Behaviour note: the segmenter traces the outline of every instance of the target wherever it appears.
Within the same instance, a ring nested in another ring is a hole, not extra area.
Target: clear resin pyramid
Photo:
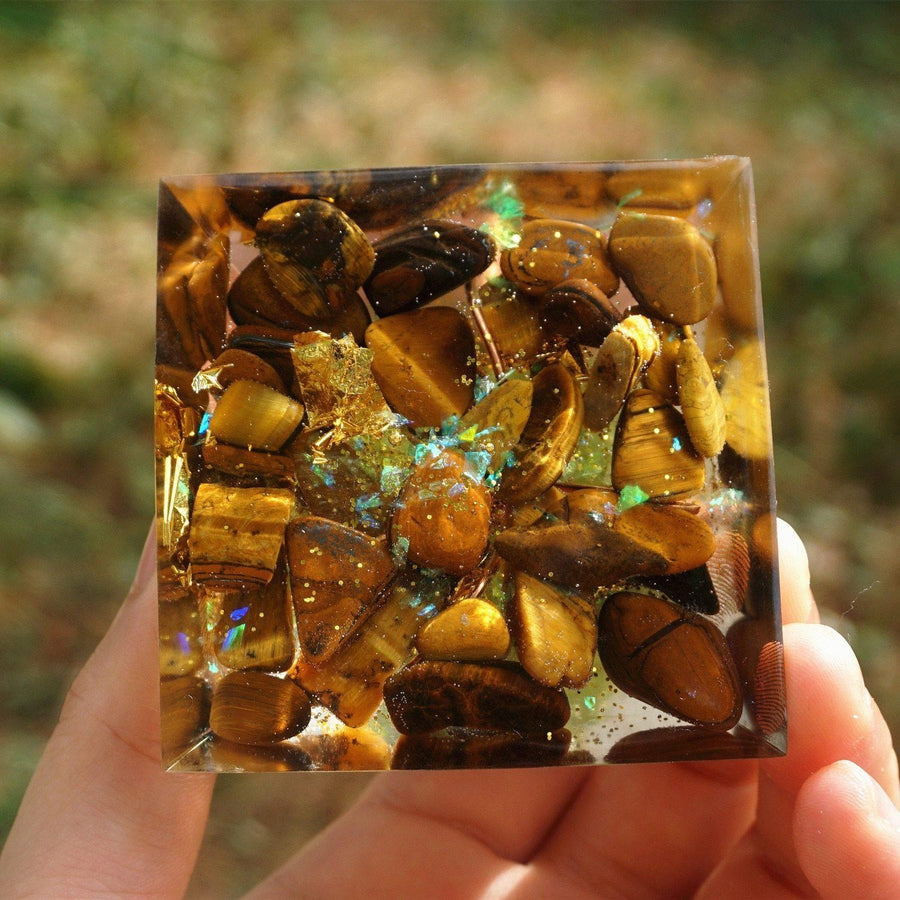
[[[156,394],[157,518],[163,765],[174,770],[246,771],[541,766],[767,756],[785,752],[786,715],[775,551],[772,452],[750,165],[746,159],[718,157],[683,161],[439,168],[170,178],[160,184]]]

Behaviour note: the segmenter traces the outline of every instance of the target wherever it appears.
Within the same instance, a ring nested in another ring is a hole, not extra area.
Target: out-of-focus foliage
[[[802,533],[810,549],[815,589],[832,622],[854,642],[875,696],[900,734],[900,636],[893,601],[898,581],[900,394],[900,87],[900,7],[891,4],[490,2],[372,3],[0,3],[0,659],[0,834],[4,834],[69,681],[105,629],[130,579],[152,512],[151,423],[156,181],[164,175],[205,171],[259,171],[505,160],[646,158],[735,153],[754,160],[781,511]],[[222,781],[193,896],[235,896],[344,806],[366,779],[336,781],[299,776],[296,802],[269,778]]]

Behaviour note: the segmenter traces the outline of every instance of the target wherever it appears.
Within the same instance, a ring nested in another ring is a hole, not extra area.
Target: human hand
[[[802,543],[789,528],[779,527],[779,537],[789,722],[789,755],[779,759],[505,771],[388,773],[377,778],[357,804],[254,891],[252,897],[422,897],[785,897],[900,897],[900,823],[897,763],[885,721],[866,690],[853,652],[836,632],[819,624]],[[162,773],[159,761],[154,552],[148,540],[133,589],[110,630],[73,685],[0,860],[0,897],[181,896],[188,883],[205,827],[214,775]]]

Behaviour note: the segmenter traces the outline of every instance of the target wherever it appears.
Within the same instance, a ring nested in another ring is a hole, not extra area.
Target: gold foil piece
[[[315,443],[318,449],[323,450],[362,435],[379,436],[389,427],[398,423],[398,419],[388,406],[371,372],[372,351],[358,346],[351,334],[337,340],[319,331],[297,335],[291,352],[307,413],[309,430],[323,430],[323,436]]]
[[[160,552],[171,560],[184,543],[189,525],[190,491],[189,484],[190,472],[186,450],[189,440],[195,436],[199,422],[199,411],[183,404],[172,386],[157,382],[155,392],[155,434],[157,463],[156,476],[158,539]]]

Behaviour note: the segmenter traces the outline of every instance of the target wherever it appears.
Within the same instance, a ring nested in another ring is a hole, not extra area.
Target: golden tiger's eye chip
[[[368,276],[374,263],[374,251],[363,230],[333,204],[319,199],[301,199],[280,204],[267,211],[257,223],[255,240],[264,261],[267,274],[281,294],[304,315],[316,318],[325,318],[343,309],[349,298]]]
[[[702,489],[705,481],[705,469],[703,461],[696,453],[690,441],[682,416],[660,396],[646,390],[636,390],[631,394],[618,424],[613,452],[612,473],[612,485],[620,491],[629,485],[635,485],[652,498],[694,493]]]
[[[605,294],[612,295],[618,288],[619,278],[611,267],[607,253],[607,238],[603,232],[576,222],[552,219],[538,219],[527,222],[522,228],[520,240],[517,246],[501,254],[501,265],[504,276],[524,289],[527,293],[540,294],[570,279],[584,279],[593,283]]]
[[[605,671],[617,686],[652,705],[681,719],[714,729],[727,730],[737,722],[742,712],[741,690],[736,670],[724,637],[709,621],[662,598],[635,593],[624,592],[613,595],[604,603],[599,616],[599,652]]]
[[[230,488],[223,485],[204,483],[199,488],[195,499],[189,540],[192,578],[198,583],[228,587],[247,583],[264,585],[271,579],[284,541],[285,529],[294,504],[293,492],[284,489],[254,488]]]
[[[373,353],[372,372],[382,392],[393,410],[408,420],[413,427],[440,426],[449,416],[460,416],[471,406],[474,396],[475,352],[473,335],[458,311],[445,307],[430,307],[381,319],[369,326],[366,332],[366,343]]]
[[[650,315],[679,324],[691,324],[701,321],[710,313],[715,302],[717,280],[716,265],[712,247],[692,224],[678,217],[624,211],[619,214],[610,234],[609,253],[614,266],[644,310]]]
[[[593,605],[575,593],[569,593],[523,573],[517,573],[515,577],[515,593],[510,613],[518,657],[526,671],[539,683],[552,687],[579,687],[584,685],[591,676],[597,637],[596,616]]]
[[[417,638],[417,649],[422,656],[429,659],[459,660],[470,661],[501,659],[506,655],[510,644],[510,635],[502,614],[496,607],[486,601],[475,598],[466,598],[455,603],[430,620],[420,631]]]
[[[330,520],[303,515],[290,523],[287,535],[287,553],[300,648],[305,659],[314,665],[320,665],[333,654],[358,622],[370,611],[380,590],[386,586],[395,569],[385,540],[373,538]]]
[[[292,681],[256,671],[230,672],[219,683],[214,692],[210,712],[210,727],[217,736],[241,744],[266,744],[277,743],[298,734],[308,723],[310,715],[309,697]]]
[[[584,412],[582,394],[570,371],[559,362],[541,370],[533,380],[533,395],[531,412],[520,441],[524,449],[515,465],[506,471],[498,495],[507,502],[519,503],[534,499],[553,485],[562,473],[570,459],[581,430]]]

